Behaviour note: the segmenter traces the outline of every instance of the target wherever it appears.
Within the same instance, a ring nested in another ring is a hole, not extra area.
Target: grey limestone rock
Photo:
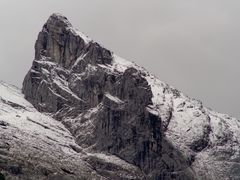
[[[176,179],[180,180],[195,179],[237,179],[239,166],[239,127],[233,126],[234,123],[240,125],[238,120],[212,111],[202,106],[202,103],[186,96],[179,91],[160,81],[138,65],[121,59],[112,52],[87,37],[75,29],[63,15],[53,14],[48,20],[39,34],[35,46],[35,59],[30,70],[24,80],[22,90],[26,99],[30,102],[41,112],[46,112],[59,121],[64,124],[74,138],[78,146],[88,153],[96,154],[84,157],[100,175],[110,179],[121,179],[117,173],[114,175],[113,171],[120,171],[127,176],[122,179],[133,179],[131,173],[126,169],[127,165],[137,168],[132,172],[137,173],[142,172],[134,178],[158,180]],[[96,155],[102,153],[122,159],[119,167],[113,164],[114,158],[108,162]],[[222,155],[225,161],[219,160]],[[224,133],[223,128],[229,129]],[[230,164],[227,168],[226,163]],[[78,151],[79,147],[74,149]],[[223,151],[227,153],[219,153]]]

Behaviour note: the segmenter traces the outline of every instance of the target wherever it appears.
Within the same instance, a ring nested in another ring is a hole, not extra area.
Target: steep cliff
[[[60,121],[70,132],[76,143],[87,153],[102,153],[116,156],[126,163],[139,169],[143,175],[140,179],[226,179],[236,179],[240,177],[239,152],[240,122],[234,118],[214,112],[203,106],[201,102],[190,98],[177,90],[162,82],[134,63],[126,61],[92,40],[72,27],[67,18],[59,14],[52,14],[39,34],[35,46],[35,60],[23,83],[23,92],[26,99],[30,102],[41,112],[49,113],[55,119]],[[104,177],[110,178],[108,166],[104,165],[105,170]],[[96,162],[88,156],[91,165],[96,167]]]

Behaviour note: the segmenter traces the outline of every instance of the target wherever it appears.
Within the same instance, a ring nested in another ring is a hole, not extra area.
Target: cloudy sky
[[[14,84],[20,87],[24,77],[31,65],[34,54],[34,44],[38,33],[50,14],[57,12],[64,14],[72,23],[77,28],[84,33],[126,59],[134,61],[143,66],[162,80],[181,90],[186,94],[197,99],[201,99],[206,106],[221,112],[229,114],[240,118],[240,85],[239,81],[240,53],[240,0],[234,0],[116,0],[43,0],[39,1],[33,0],[0,0],[0,79],[9,83]]]

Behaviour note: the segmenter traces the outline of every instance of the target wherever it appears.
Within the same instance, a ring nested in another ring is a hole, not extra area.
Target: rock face
[[[53,14],[47,21],[39,35],[35,45],[35,60],[23,83],[23,92],[27,100],[33,104],[35,108],[42,112],[50,113],[52,117],[64,124],[74,138],[78,146],[88,153],[102,153],[118,157],[127,164],[134,167],[140,171],[142,175],[137,174],[122,179],[150,179],[154,180],[163,179],[236,179],[240,178],[239,153],[240,122],[236,119],[212,111],[204,107],[201,102],[190,98],[159,80],[137,65],[122,59],[73,28],[69,22],[63,15]],[[99,164],[104,171],[103,176],[110,179],[115,175],[108,172],[109,165]],[[86,159],[96,166],[96,161],[89,156]],[[124,174],[130,174],[126,170]]]
[[[75,139],[69,131],[59,122],[47,115],[39,112],[28,102],[25,100],[23,95],[20,90],[12,86],[2,82],[0,82],[0,164],[0,180],[10,179],[24,180],[28,179],[49,180],[63,180],[106,179],[144,179],[143,173],[135,166],[129,164],[117,157],[113,155],[101,153],[89,153],[75,143]]]

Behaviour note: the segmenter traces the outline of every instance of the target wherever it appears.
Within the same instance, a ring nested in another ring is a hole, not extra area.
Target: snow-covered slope
[[[115,55],[114,62],[112,67],[119,71],[124,72],[128,67],[133,67],[139,70],[150,86],[153,94],[152,101],[153,102],[152,109],[162,119],[164,134],[169,141],[187,157],[192,160],[192,166],[196,173],[198,179],[240,179],[240,133],[240,120],[232,117],[226,114],[217,113],[210,109],[203,106],[202,102],[198,100],[190,98],[181,92],[161,81],[157,78],[147,72],[144,68],[140,67],[134,63],[127,62],[127,61]]]
[[[158,115],[161,118],[163,125],[164,136],[182,153],[191,161],[191,165],[195,172],[198,179],[240,179],[240,153],[240,120],[236,119],[226,114],[217,113],[210,109],[203,106],[202,102],[198,100],[190,98],[176,89],[161,81],[156,77],[152,75],[147,71],[133,62],[130,62],[114,54],[113,57],[113,63],[107,66],[101,65],[100,66],[114,72],[124,73],[125,70],[129,68],[134,68],[138,70],[144,79],[146,79],[150,87],[153,94],[152,100],[153,104],[150,107],[151,112]]]
[[[105,164],[112,168],[106,174],[111,177],[116,178],[122,177],[123,178],[129,177],[136,178],[141,178],[141,173],[139,173],[137,167],[132,166],[117,157],[104,154],[97,154],[85,152],[82,148],[75,143],[75,139],[67,129],[59,122],[55,120],[48,114],[43,114],[37,111],[29,102],[25,100],[21,90],[15,87],[0,81],[0,174],[0,179],[4,177],[7,179],[88,179],[106,179],[101,175],[104,174],[101,166],[96,166],[98,163]],[[133,173],[138,175],[134,176]]]

